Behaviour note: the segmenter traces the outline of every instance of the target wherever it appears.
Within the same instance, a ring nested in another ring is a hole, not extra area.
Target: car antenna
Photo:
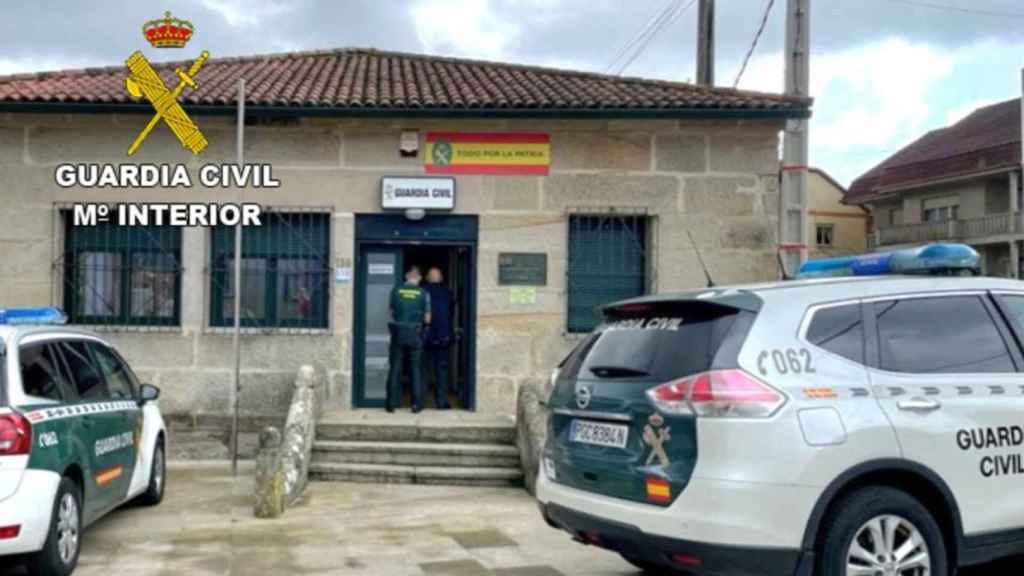
[[[781,253],[781,248],[776,253],[778,264],[780,270],[782,281],[788,281],[794,279],[788,272],[786,268],[785,263],[782,258]]]
[[[705,276],[707,281],[707,287],[711,288],[716,286],[705,264],[689,229],[687,229],[686,232]]]

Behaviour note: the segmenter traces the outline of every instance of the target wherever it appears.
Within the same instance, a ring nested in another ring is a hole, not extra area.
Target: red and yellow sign
[[[550,166],[550,135],[542,133],[479,133],[457,132],[433,132],[427,134],[424,155],[426,173],[443,174],[540,175],[548,174]]]

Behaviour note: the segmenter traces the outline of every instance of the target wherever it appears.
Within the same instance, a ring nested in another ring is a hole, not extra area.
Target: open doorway
[[[446,351],[449,368],[447,402],[451,408],[469,410],[475,409],[475,254],[476,219],[449,216],[423,231],[416,230],[426,225],[422,222],[411,222],[386,215],[357,217],[357,259],[355,293],[355,332],[353,336],[353,406],[358,407],[383,407],[386,399],[386,387],[389,368],[390,333],[387,325],[390,319],[389,300],[391,290],[403,280],[405,271],[415,265],[426,275],[434,266],[440,270],[443,284],[451,293],[451,342]],[[461,224],[473,233],[462,240],[456,237],[449,241],[439,237],[428,241],[360,239],[360,230],[391,238],[407,233],[422,237],[431,233],[452,235]],[[436,378],[422,365],[417,367],[423,374],[424,408],[435,409]],[[410,371],[415,368],[407,362],[402,371],[402,408],[409,408],[412,404]]]

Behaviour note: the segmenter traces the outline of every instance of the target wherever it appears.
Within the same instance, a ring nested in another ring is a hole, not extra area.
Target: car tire
[[[915,564],[927,562],[930,576],[950,576],[946,547],[940,527],[929,511],[917,500],[905,492],[887,487],[870,487],[858,490],[843,498],[835,508],[835,512],[825,525],[819,553],[819,565],[815,573],[824,576],[846,576],[871,568],[877,574],[910,574]]]
[[[82,502],[81,491],[75,482],[67,477],[60,480],[54,503],[48,534],[42,549],[26,558],[26,565],[30,574],[45,576],[68,576],[74,571],[78,561],[81,544],[82,524]]]
[[[161,503],[164,496],[166,481],[166,455],[164,445],[162,441],[158,441],[154,448],[151,466],[149,484],[146,491],[141,494],[138,499],[139,503],[146,506],[155,506]]]

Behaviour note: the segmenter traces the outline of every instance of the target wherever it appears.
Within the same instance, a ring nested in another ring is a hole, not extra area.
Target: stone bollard
[[[254,514],[258,518],[276,518],[282,515],[285,509],[285,480],[281,454],[281,432],[273,427],[269,427],[260,432],[259,443],[259,451],[256,464]]]
[[[520,387],[517,397],[517,444],[524,475],[525,487],[530,494],[535,494],[535,485],[536,477],[539,471],[541,455],[547,432],[547,409],[541,402],[544,383],[540,381],[526,381]]]

